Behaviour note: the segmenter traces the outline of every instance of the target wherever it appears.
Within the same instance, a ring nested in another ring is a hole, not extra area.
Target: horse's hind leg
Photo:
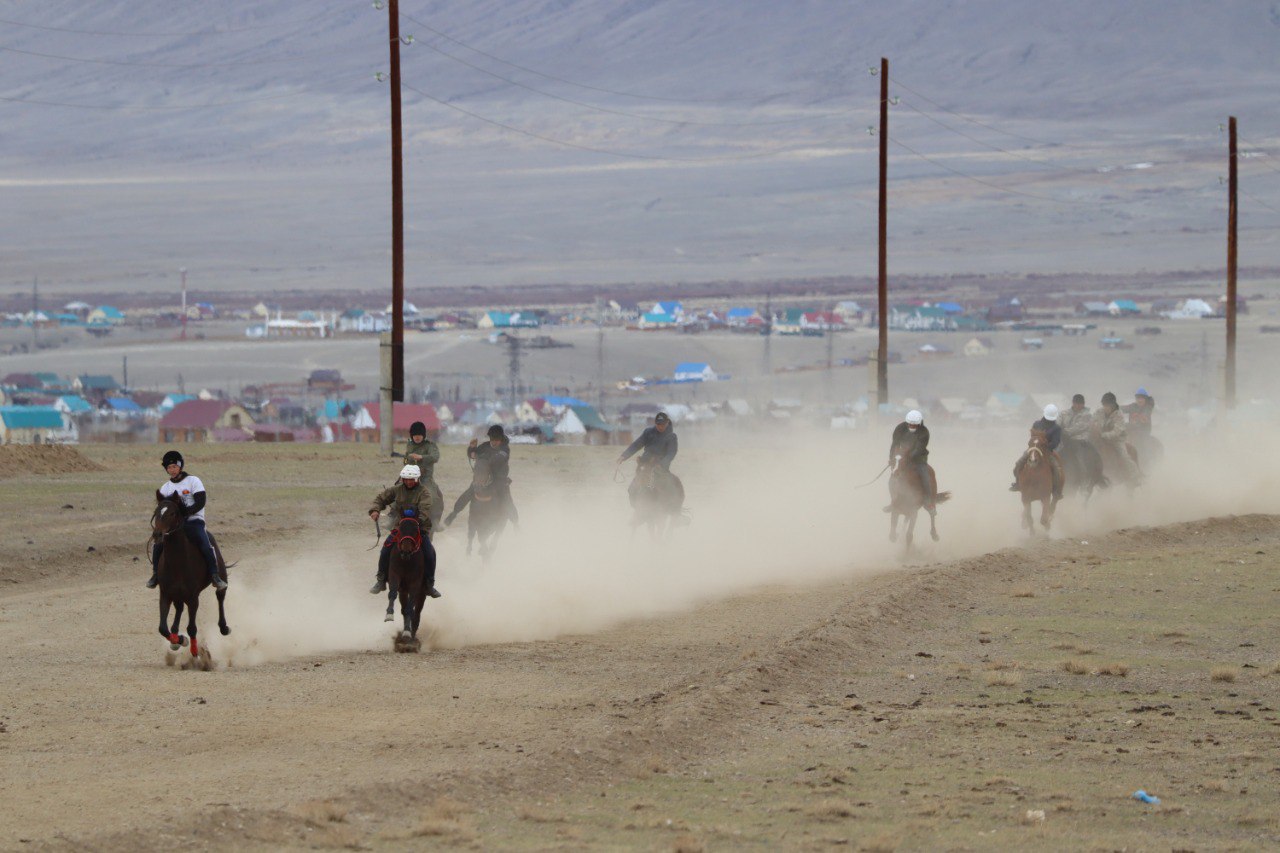
[[[225,636],[230,634],[231,630],[226,621],[225,614],[224,600],[226,594],[226,590],[218,590],[216,596],[219,612],[219,616],[218,623],[221,635]]]
[[[891,513],[890,526],[889,540],[891,543],[897,541],[897,530],[899,518],[899,515],[896,511]]]
[[[396,591],[392,589],[389,589],[387,607],[385,613],[384,622],[392,622],[394,618],[394,609],[396,598]]]
[[[936,512],[929,512],[930,528],[930,535],[933,542],[938,542],[940,538],[936,528]]]
[[[1024,501],[1022,514],[1021,525],[1030,535],[1034,536],[1034,523],[1032,518],[1030,501]]]
[[[197,638],[197,624],[196,620],[199,603],[198,593],[188,604],[188,635],[190,639],[190,650],[193,658],[197,658],[199,654],[199,650]]]
[[[906,515],[906,521],[904,535],[903,557],[908,556],[912,550],[914,534],[914,530],[918,517],[918,511]]]
[[[173,602],[174,610],[174,616],[170,632],[171,634],[176,635],[180,632],[181,620],[184,611],[185,605],[184,601],[179,600]]]
[[[176,622],[171,630],[168,621],[168,613],[171,606],[171,603],[167,595],[162,591],[159,597],[159,612],[160,616],[159,627],[159,631],[160,635],[170,641],[176,650],[177,636],[176,638],[177,628]]]

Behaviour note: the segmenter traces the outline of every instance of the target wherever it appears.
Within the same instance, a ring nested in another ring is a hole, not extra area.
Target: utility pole
[[[187,286],[186,282],[187,274],[187,267],[180,268],[181,284],[181,330],[180,339],[185,340],[186,336],[188,316],[187,301]]]
[[[33,278],[32,328],[32,335],[33,351],[38,350],[39,346],[38,339],[38,318],[39,312],[38,289],[38,275]]]
[[[125,356],[122,356],[122,383],[124,391],[129,389],[128,372],[128,358],[126,354]]]
[[[889,64],[887,58],[881,58],[880,73],[879,206],[878,244],[879,248],[878,263],[878,334],[877,363],[877,404],[882,405],[889,403],[887,364],[888,360],[887,249],[887,176],[889,135],[888,120],[888,98]]]
[[[392,329],[380,337],[381,373],[380,406],[381,420],[380,439],[382,453],[390,455],[394,438],[393,404],[404,400],[403,336],[404,233],[403,228],[403,174],[402,163],[400,38],[399,27],[398,0],[387,0],[389,30],[391,151],[392,195]]]
[[[1237,299],[1237,199],[1238,185],[1237,162],[1237,120],[1233,115],[1229,120],[1229,192],[1227,246],[1226,340],[1225,379],[1225,405],[1228,410],[1234,409],[1236,404],[1236,339]]]
[[[603,417],[605,393],[604,383],[605,379],[604,360],[604,335],[602,299],[598,296],[595,301],[597,332],[597,381],[598,389],[597,410]]]
[[[517,396],[519,392],[520,380],[521,340],[509,332],[507,341],[508,347],[508,361],[510,388],[510,409],[514,413],[518,404]]]

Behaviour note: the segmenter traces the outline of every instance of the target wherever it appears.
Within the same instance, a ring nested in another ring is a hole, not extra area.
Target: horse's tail
[[[949,491],[944,491],[937,494],[935,502],[939,504],[948,501],[952,497],[952,493]]]

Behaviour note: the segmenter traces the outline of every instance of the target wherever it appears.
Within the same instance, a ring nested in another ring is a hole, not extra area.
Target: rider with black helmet
[[[434,477],[434,465],[440,461],[440,451],[437,443],[428,438],[425,423],[416,420],[410,427],[408,441],[403,455],[406,463],[417,466],[421,473],[421,482],[431,494],[431,523],[438,528],[443,509],[444,501],[442,492]]]
[[[490,469],[495,487],[502,501],[506,504],[509,518],[513,524],[518,524],[518,515],[511,496],[509,471],[510,443],[501,424],[494,424],[489,427],[487,433],[488,441],[482,445],[474,438],[469,443],[467,453],[469,459],[474,460],[484,457],[490,458]],[[448,527],[474,497],[474,487],[470,486],[457,499],[451,512],[443,521],[443,527]]]
[[[678,451],[678,440],[669,416],[664,412],[659,412],[654,419],[654,425],[646,428],[619,456],[616,463],[620,464],[642,450],[637,469],[646,469],[652,466],[655,471],[666,477],[683,502],[684,493],[682,484],[670,471],[670,466]],[[642,488],[641,478],[638,473],[627,489],[634,505],[638,490]]]
[[[177,450],[169,450],[162,456],[162,464],[170,478],[157,490],[157,498],[173,498],[178,500],[184,517],[183,530],[187,537],[198,547],[206,562],[213,586],[221,591],[227,588],[227,582],[220,577],[217,558],[206,529],[205,514],[207,495],[203,482],[197,477],[184,471],[185,460]],[[153,545],[151,558],[153,573],[146,585],[149,589],[158,586],[158,562],[163,544],[157,540]]]

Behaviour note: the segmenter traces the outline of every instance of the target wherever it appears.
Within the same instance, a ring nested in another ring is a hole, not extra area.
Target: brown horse
[[[629,498],[633,508],[632,537],[641,525],[647,526],[653,539],[662,539],[675,526],[689,523],[683,512],[685,495],[683,485],[678,477],[654,462],[637,461],[636,472],[629,490]]]
[[[926,489],[915,464],[909,462],[909,454],[912,448],[908,445],[900,445],[894,449],[892,472],[889,481],[891,522],[890,541],[896,542],[899,517],[906,518],[904,549],[903,554],[909,553],[913,543],[914,530],[918,513],[926,505],[928,493],[936,492],[936,474],[931,466],[926,466],[931,481]],[[930,534],[935,543],[939,538],[936,528],[936,513],[930,512]],[[951,498],[950,492],[937,493],[936,503],[943,503]]]
[[[184,519],[180,503],[174,498],[159,498],[151,520],[153,538],[161,543],[160,557],[156,567],[159,584],[159,633],[169,641],[171,651],[176,652],[188,640],[178,632],[184,607],[188,613],[187,631],[190,639],[190,652],[199,667],[207,669],[212,664],[208,651],[198,645],[196,620],[200,594],[211,582],[205,560],[196,544],[191,541],[183,530]],[[224,636],[231,633],[226,621],[224,607],[225,589],[216,592],[219,612],[219,629]],[[221,576],[225,581],[227,568],[220,551],[210,535]],[[176,609],[172,625],[167,625],[170,606]]]
[[[1040,523],[1045,530],[1049,531],[1057,501],[1053,493],[1053,475],[1047,437],[1044,431],[1032,428],[1025,462],[1017,476],[1017,483],[1023,506],[1022,526],[1034,537],[1035,529],[1030,505],[1037,500],[1041,503]]]
[[[422,533],[419,519],[411,515],[400,518],[391,535],[391,544],[383,546],[391,548],[388,577],[391,596],[398,596],[403,620],[403,628],[395,642],[395,649],[402,652],[417,651],[420,647],[417,634],[426,597],[434,582],[436,555],[430,539]]]
[[[473,497],[468,507],[468,534],[466,554],[471,555],[474,542],[478,540],[481,559],[488,561],[510,518],[506,498],[505,483],[498,483],[493,475],[491,457],[478,455],[473,466],[472,489]]]

